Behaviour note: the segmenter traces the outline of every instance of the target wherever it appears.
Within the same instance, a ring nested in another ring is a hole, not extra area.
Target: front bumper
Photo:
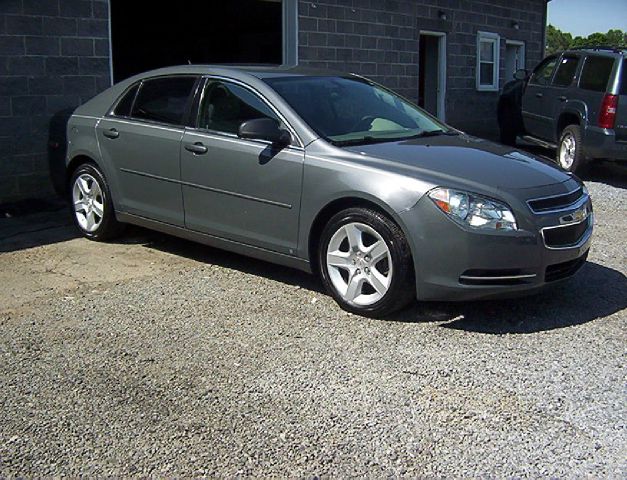
[[[576,244],[558,248],[550,248],[546,246],[542,233],[543,228],[559,225],[559,218],[564,216],[567,212],[545,215],[535,215],[530,212],[528,217],[534,219],[534,223],[519,231],[498,233],[474,230],[460,226],[447,217],[426,196],[411,209],[400,214],[407,232],[412,248],[416,278],[416,297],[420,300],[454,301],[489,298],[503,298],[532,293],[575,274],[585,262],[590,246],[593,227],[593,214],[587,218],[584,232]],[[589,198],[586,203],[589,213],[592,208]]]

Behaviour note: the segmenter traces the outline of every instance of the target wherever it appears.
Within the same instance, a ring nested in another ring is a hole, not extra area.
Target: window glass
[[[578,65],[579,57],[575,56],[563,56],[557,68],[557,71],[553,80],[553,85],[557,86],[566,87],[571,84],[575,74]]]
[[[177,125],[182,124],[186,106],[196,80],[194,77],[184,77],[167,77],[144,81],[141,86],[133,107],[132,117],[142,119]]]
[[[622,67],[622,78],[620,90],[620,95],[627,95],[627,59],[623,60]]]
[[[264,79],[296,112],[313,130],[326,139],[337,143],[402,139],[428,132],[444,132],[449,129],[418,108],[393,93],[367,81],[352,77],[312,76],[273,77]]]
[[[131,87],[124,95],[118,103],[115,108],[113,113],[117,116],[130,116],[132,106],[135,99],[136,94],[139,87],[139,83]]]
[[[248,89],[232,83],[219,81],[209,81],[204,92],[198,118],[198,128],[234,134],[238,134],[239,126],[244,122],[252,119],[263,118],[270,118],[279,120],[275,114],[266,103]]]
[[[609,81],[614,62],[614,59],[609,57],[593,56],[588,56],[585,61],[580,78],[579,87],[583,89],[601,92],[605,92]]]
[[[482,90],[494,90],[498,89],[498,67],[499,47],[500,39],[498,35],[484,32],[480,32],[478,38],[477,65],[477,89]]]
[[[529,81],[530,84],[545,85],[549,83],[556,65],[557,61],[557,57],[551,57],[542,62],[534,71]]]

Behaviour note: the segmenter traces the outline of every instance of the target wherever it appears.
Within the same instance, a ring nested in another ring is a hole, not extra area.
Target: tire
[[[95,164],[89,163],[84,163],[77,168],[71,176],[69,193],[72,217],[76,226],[83,236],[91,240],[100,241],[111,239],[120,234],[124,228],[124,224],[117,221],[108,185],[104,176]]]
[[[392,221],[384,215],[374,210],[363,208],[351,208],[335,214],[328,222],[322,231],[318,252],[318,267],[324,286],[342,309],[357,314],[370,317],[381,317],[407,306],[415,297],[415,285],[412,259],[409,246],[401,229]]]
[[[580,126],[572,124],[563,129],[560,135],[560,140],[556,152],[556,160],[559,166],[564,170],[571,172],[582,172],[586,166],[587,160],[584,152]]]

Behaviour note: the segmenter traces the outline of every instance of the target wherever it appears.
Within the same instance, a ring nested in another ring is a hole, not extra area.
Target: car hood
[[[572,177],[548,162],[516,149],[466,135],[442,135],[438,136],[367,145],[352,146],[343,148],[364,157],[376,158],[408,167],[431,172],[435,175],[458,179],[462,182],[470,182],[504,190],[533,188],[565,182]]]

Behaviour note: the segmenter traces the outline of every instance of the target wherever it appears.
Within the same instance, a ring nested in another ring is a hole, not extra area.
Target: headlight
[[[430,191],[428,195],[440,210],[459,223],[478,229],[506,231],[517,230],[515,218],[508,206],[503,203],[472,193],[439,187]]]

